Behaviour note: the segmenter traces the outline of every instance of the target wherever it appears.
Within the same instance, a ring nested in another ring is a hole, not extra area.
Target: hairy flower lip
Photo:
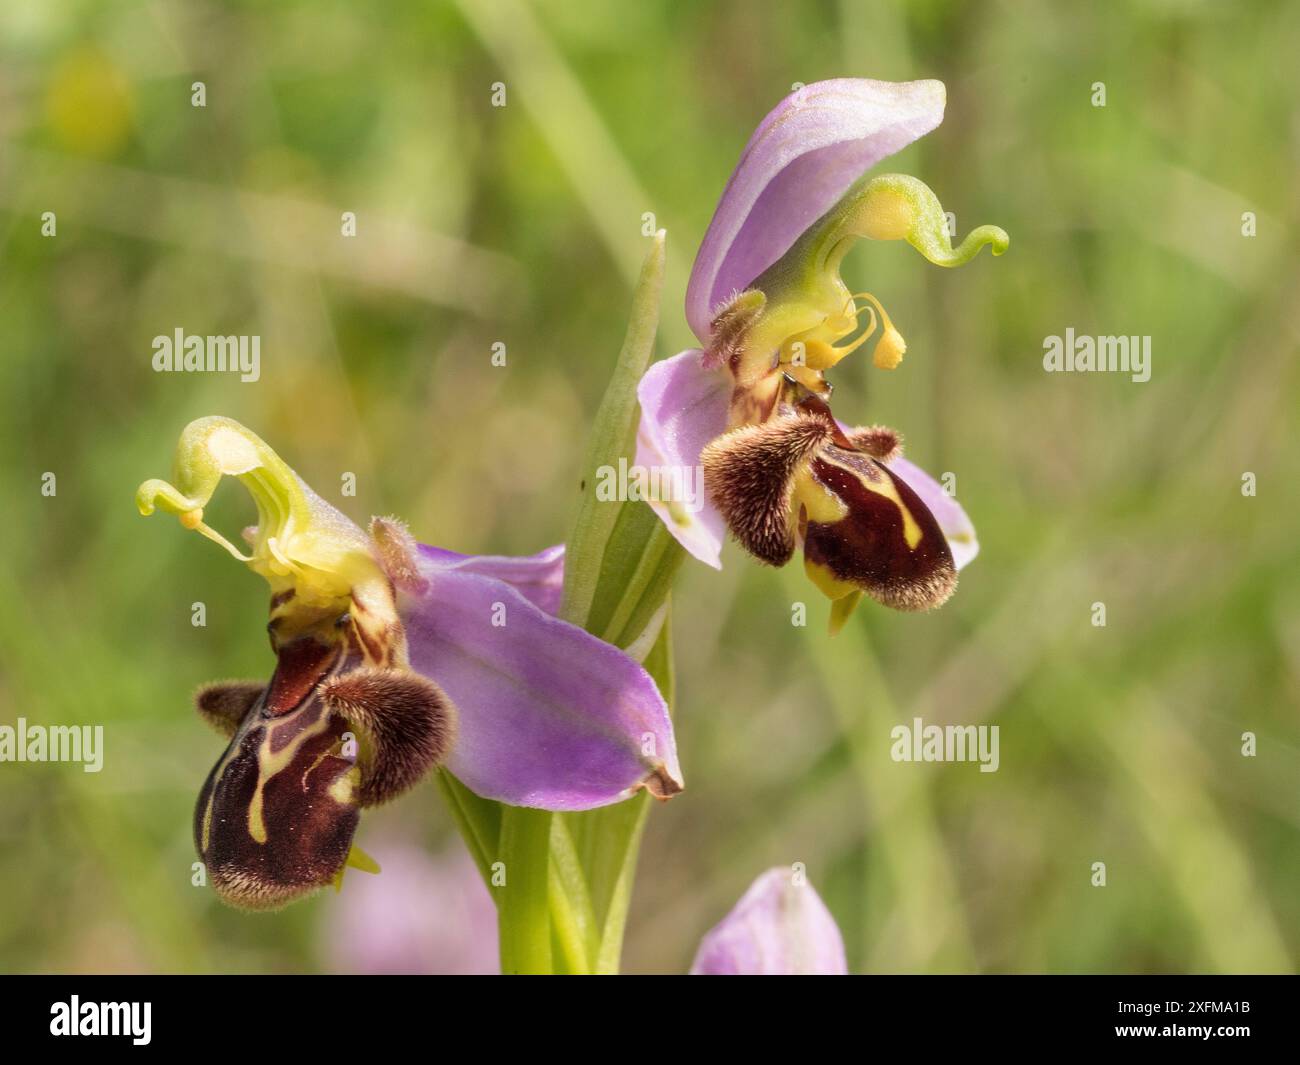
[[[705,367],[701,349],[690,349],[651,365],[638,387],[642,416],[638,437],[636,462],[640,465],[675,465],[692,469],[699,465],[702,449],[727,430],[731,387],[726,369]],[[961,505],[919,466],[900,455],[885,464],[909,484],[940,524],[958,571],[974,559],[980,550],[974,527]],[[721,568],[721,550],[726,538],[725,521],[710,501],[686,525],[674,520],[665,503],[648,501],[670,532],[693,557],[717,570]],[[676,395],[691,398],[684,406],[675,402]],[[837,420],[841,434],[850,428]]]

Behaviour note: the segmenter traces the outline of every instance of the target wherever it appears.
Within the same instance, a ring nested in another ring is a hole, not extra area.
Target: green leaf
[[[555,941],[567,972],[573,974],[590,974],[600,946],[600,932],[592,906],[584,870],[564,817],[556,816],[551,821],[551,856],[550,879],[551,914]]]
[[[666,237],[662,230],[657,233],[643,264],[634,296],[628,329],[613,374],[596,414],[582,468],[579,485],[580,499],[566,539],[566,564],[560,617],[584,628],[601,576],[607,545],[623,510],[627,509],[623,501],[597,499],[600,468],[617,466],[618,460],[633,454],[638,416],[637,387],[653,353],[663,281]]]
[[[665,601],[685,553],[651,508],[643,502],[636,502],[622,509],[605,553],[598,584],[587,621],[587,630],[626,650],[639,638]]]

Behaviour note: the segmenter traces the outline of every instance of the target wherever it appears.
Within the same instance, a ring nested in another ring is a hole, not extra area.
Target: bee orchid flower
[[[174,482],[147,480],[136,493],[142,515],[160,508],[219,544],[271,584],[269,639],[277,662],[268,682],[220,682],[199,689],[196,709],[228,742],[199,795],[194,818],[195,842],[213,887],[226,902],[252,909],[274,908],[340,879],[346,863],[376,870],[353,841],[361,809],[393,799],[441,765],[482,797],[514,805],[556,810],[586,810],[619,801],[643,788],[663,798],[682,789],[669,713],[653,680],[633,658],[555,616],[562,582],[563,548],[524,558],[466,556],[416,543],[400,521],[374,518],[367,533],[310,489],[260,438],[234,420],[211,416],[191,423],[179,439]],[[204,522],[204,510],[225,475],[242,481],[258,506],[258,525],[246,532],[247,554]]]
[[[987,244],[996,256],[1006,250],[1009,237],[995,226],[978,227],[954,249],[941,203],[922,181],[900,174],[866,175],[868,169],[940,124],[946,102],[940,81],[896,83],[840,78],[807,86],[791,94],[763,120],[743,151],[698,252],[686,295],[686,316],[701,345],[652,366],[641,380],[637,463],[642,469],[702,470],[705,492],[698,498],[649,500],[672,534],[696,558],[719,569],[724,529],[760,562],[782,567],[802,548],[807,575],[832,600],[831,631],[842,625],[864,593],[897,610],[924,610],[943,604],[955,587],[957,571],[978,553],[974,529],[961,507],[929,475],[902,458],[900,434],[886,427],[851,428],[833,417],[826,372],[874,336],[873,363],[884,370],[898,367],[907,345],[875,295],[851,291],[840,277],[841,262],[858,239],[906,242],[937,266],[960,266]]]

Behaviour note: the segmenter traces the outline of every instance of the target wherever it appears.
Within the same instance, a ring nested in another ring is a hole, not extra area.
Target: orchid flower
[[[759,876],[728,915],[703,938],[690,971],[692,975],[844,975],[848,972],[843,939],[832,916],[810,883],[794,876],[790,868],[776,867]]]
[[[922,181],[899,174],[863,175],[867,169],[936,127],[942,119],[946,90],[937,80],[896,83],[841,78],[807,86],[791,94],[766,117],[751,138],[722,196],[694,263],[686,298],[686,317],[702,346],[653,365],[641,379],[637,463],[641,469],[702,470],[705,492],[697,499],[658,498],[649,501],[674,537],[696,558],[718,569],[724,528],[758,561],[782,567],[801,546],[807,575],[832,602],[831,630],[840,628],[864,594],[898,610],[926,610],[944,603],[955,588],[957,571],[979,551],[973,527],[961,507],[927,474],[902,458],[900,434],[883,426],[851,429],[832,415],[827,371],[878,333],[872,361],[882,370],[898,367],[907,345],[877,297],[850,290],[840,277],[840,264],[857,239],[904,240],[937,266],[967,263],[986,243],[997,256],[1009,246],[1007,234],[993,225],[976,228],[954,249],[940,201]]]
[[[276,663],[269,682],[222,682],[199,689],[197,711],[229,741],[198,796],[194,822],[195,843],[214,888],[226,902],[252,909],[274,908],[340,879],[346,863],[378,871],[353,841],[361,809],[391,800],[441,765],[478,795],[514,805],[551,810],[585,810],[620,801],[643,788],[663,798],[682,789],[668,709],[647,671],[624,653],[555,616],[564,564],[562,547],[526,558],[465,556],[417,544],[398,520],[376,517],[366,533],[312,490],[256,435],[232,419],[209,416],[186,426],[177,449],[175,483],[148,480],[137,490],[137,507],[146,516],[159,507],[217,543],[268,581],[271,588],[269,633]],[[204,511],[223,475],[239,478],[258,505],[258,525],[244,533],[251,550],[245,554],[203,521]]]

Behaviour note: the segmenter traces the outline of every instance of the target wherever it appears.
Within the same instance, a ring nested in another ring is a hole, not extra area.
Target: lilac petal
[[[811,84],[787,96],[761,123],[747,144],[718,205],[695,262],[687,290],[686,316],[697,337],[707,347],[714,308],[742,290],[784,254],[801,234],[834,205],[867,169],[936,127],[942,120],[946,98],[943,83],[932,80],[896,83],[859,79],[838,79]]]
[[[790,868],[777,867],[767,871],[756,880],[729,914],[703,937],[690,971],[692,975],[846,975],[848,971],[843,941],[835,921],[814,888],[807,881],[795,882]]]
[[[412,667],[436,681],[459,708],[459,730],[447,767],[478,795],[512,804],[554,810],[587,810],[619,801],[643,787],[664,796],[682,789],[674,737],[666,705],[650,675],[628,655],[571,624],[550,616],[508,583],[439,559],[433,550],[420,558],[420,571],[427,583],[422,593],[404,593],[399,606],[406,629]]]
[[[720,552],[726,534],[722,515],[709,501],[704,488],[700,453],[706,445],[726,430],[732,382],[726,369],[707,369],[702,365],[703,351],[691,349],[650,366],[637,387],[641,414],[637,440],[636,466],[644,470],[658,470],[665,479],[675,473],[682,483],[693,486],[695,498],[690,506],[647,500],[670,532],[692,556],[716,569],[721,569]]]
[[[465,555],[442,548],[419,544],[420,555],[444,569],[453,569],[505,581],[548,614],[558,614],[562,594],[565,551],[563,544],[553,546],[531,556],[481,556]]]
[[[976,557],[980,550],[974,526],[961,505],[940,486],[928,473],[904,458],[899,458],[889,463],[889,467],[905,481],[918,495],[936,519],[948,542],[956,567],[959,571]]]

